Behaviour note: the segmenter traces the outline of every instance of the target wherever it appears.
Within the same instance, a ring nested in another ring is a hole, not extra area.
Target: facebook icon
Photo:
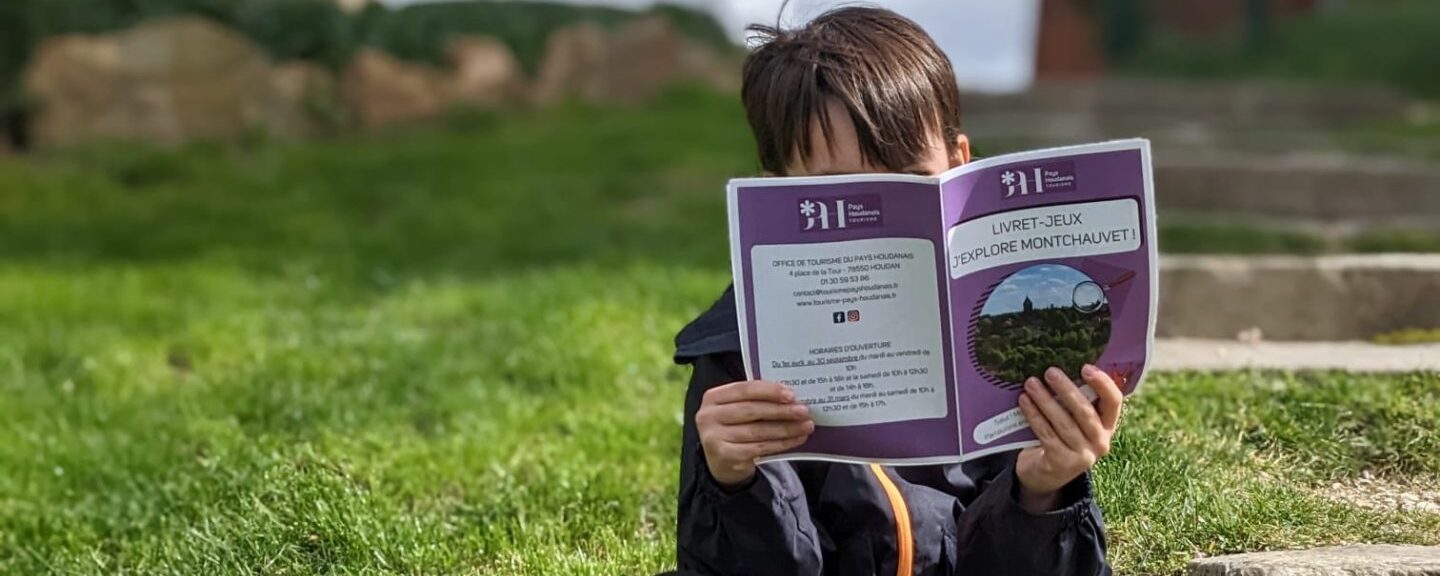
[[[834,324],[841,324],[846,322],[846,313],[842,311],[838,311],[833,313],[832,320]]]

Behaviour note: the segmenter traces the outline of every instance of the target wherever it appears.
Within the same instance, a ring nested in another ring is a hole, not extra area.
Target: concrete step
[[[1293,371],[1302,370],[1344,370],[1350,372],[1381,373],[1399,373],[1434,370],[1440,378],[1440,344],[1383,345],[1359,341],[1335,342],[1245,342],[1229,340],[1177,338],[1157,340],[1151,369],[1164,372],[1183,371],[1224,371],[1257,369]]]
[[[1189,564],[1189,575],[1194,576],[1440,576],[1440,547],[1404,545],[1352,545],[1295,551],[1260,552],[1198,559]]]
[[[1257,330],[1266,340],[1336,341],[1368,339],[1378,334],[1413,328],[1440,328],[1440,255],[1402,254],[1365,255],[1232,257],[1171,255],[1162,257],[1157,335],[1164,337],[1234,339],[1239,333]]]
[[[1082,126],[1092,133],[1128,132],[1139,129],[1162,129],[1179,124],[1226,129],[1245,129],[1262,126],[1268,129],[1328,129],[1404,118],[1418,103],[1390,89],[1360,86],[1318,90],[1312,85],[1277,82],[1229,82],[1126,78],[1109,78],[1094,80],[1055,80],[1038,83],[1028,93],[992,96],[966,93],[964,100],[969,131],[1019,134],[1028,131],[1041,136],[1054,130],[1054,124],[1047,128],[1044,119]]]
[[[1162,215],[1178,213],[1227,214],[1325,222],[1342,222],[1440,229],[1440,167],[1392,159],[1364,158],[1330,154],[1295,154],[1280,156],[1208,156],[1164,155],[1157,150],[1155,169],[1156,205]]]

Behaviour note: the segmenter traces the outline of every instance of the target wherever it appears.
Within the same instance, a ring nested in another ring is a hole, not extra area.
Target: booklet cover
[[[810,409],[817,428],[804,445],[768,460],[803,459],[910,464],[953,462],[1037,444],[1017,405],[1024,380],[1058,365],[1080,385],[1079,368],[1089,362],[1108,372],[1128,395],[1139,387],[1153,343],[1158,275],[1149,141],[1136,139],[1018,153],[978,160],[934,177],[894,174],[735,179],[727,186],[731,251],[744,364],[749,378],[786,382]]]

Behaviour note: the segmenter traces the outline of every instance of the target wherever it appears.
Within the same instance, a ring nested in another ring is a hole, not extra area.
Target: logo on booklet
[[[857,310],[850,310],[848,311],[836,311],[832,313],[832,323],[836,324],[855,323],[860,321],[860,312]]]
[[[881,226],[883,222],[881,197],[877,194],[869,194],[837,198],[821,199],[806,198],[798,201],[799,226],[801,231],[835,230]]]
[[[1005,191],[1005,198],[1035,194],[1072,191],[1077,187],[1073,160],[1027,167],[1007,169],[1000,174],[1000,182]]]

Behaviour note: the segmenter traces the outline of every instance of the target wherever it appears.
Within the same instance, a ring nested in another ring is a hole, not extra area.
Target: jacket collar
[[[681,330],[675,339],[676,350],[674,359],[676,363],[687,364],[704,355],[741,351],[733,285],[730,285],[707,311],[696,318]]]

